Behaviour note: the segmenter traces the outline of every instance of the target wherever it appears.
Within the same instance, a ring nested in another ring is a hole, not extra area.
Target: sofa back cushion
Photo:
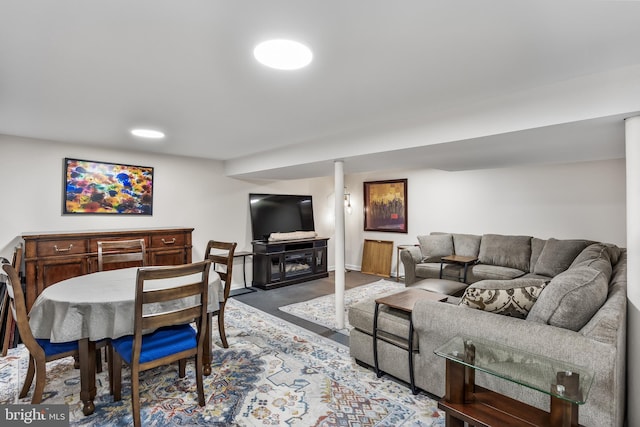
[[[461,234],[455,233],[451,236],[453,236],[454,248],[454,252],[456,255],[478,257],[479,251],[482,236],[478,235],[466,234]]]
[[[482,236],[479,253],[479,263],[508,267],[524,271],[529,271],[529,264],[531,257],[531,236],[509,236],[493,234],[486,234]]]
[[[555,276],[542,292],[527,316],[527,320],[572,330],[579,331],[593,316],[606,300],[608,292],[608,279],[604,272],[588,266],[575,266]]]
[[[454,254],[453,238],[451,234],[433,234],[429,235],[416,236],[420,245],[420,249],[422,254],[422,262],[440,262],[440,257]]]
[[[579,266],[588,266],[604,272],[608,280],[610,279],[615,262],[612,261],[619,259],[620,248],[614,246],[601,243],[597,243],[589,246],[582,251],[573,261],[570,268],[573,268]]]
[[[544,276],[553,277],[566,270],[567,270],[576,257],[592,242],[584,240],[561,240],[550,238],[546,242],[533,268],[533,273]]]
[[[528,272],[533,273],[533,270],[542,251],[546,242],[547,241],[539,238],[533,237],[531,240],[531,252],[530,267]]]
[[[459,305],[477,309],[485,311],[524,319],[534,305],[538,297],[547,284],[547,280],[535,279],[514,279],[512,280],[483,280],[470,285],[465,291]]]

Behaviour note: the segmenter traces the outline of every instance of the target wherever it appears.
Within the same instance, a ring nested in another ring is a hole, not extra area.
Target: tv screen
[[[313,213],[312,196],[308,195],[257,194],[249,194],[250,210],[253,240],[267,240],[271,233],[276,232],[315,231]]]

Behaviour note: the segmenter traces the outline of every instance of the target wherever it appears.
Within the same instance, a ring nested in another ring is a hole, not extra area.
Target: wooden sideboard
[[[97,257],[97,241],[114,240],[144,239],[147,253],[146,265],[174,265],[192,263],[192,236],[193,228],[165,228],[98,231],[66,232],[26,233],[22,235],[24,242],[24,277],[26,289],[26,302],[28,311],[37,297],[47,286],[69,278],[94,272],[98,270]]]

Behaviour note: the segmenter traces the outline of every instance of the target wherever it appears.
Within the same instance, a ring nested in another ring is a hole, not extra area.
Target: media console
[[[316,238],[312,239],[279,241],[253,241],[253,286],[265,289],[277,288],[320,278],[328,277],[327,266],[327,244],[328,238]]]

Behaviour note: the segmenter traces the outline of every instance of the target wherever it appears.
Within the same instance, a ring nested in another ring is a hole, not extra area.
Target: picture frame
[[[64,158],[63,202],[62,213],[66,215],[87,214],[125,215],[153,215],[153,183],[154,171],[153,167],[93,161],[70,158]]]
[[[364,182],[364,231],[372,231],[406,233],[408,232],[407,203],[407,179]]]

